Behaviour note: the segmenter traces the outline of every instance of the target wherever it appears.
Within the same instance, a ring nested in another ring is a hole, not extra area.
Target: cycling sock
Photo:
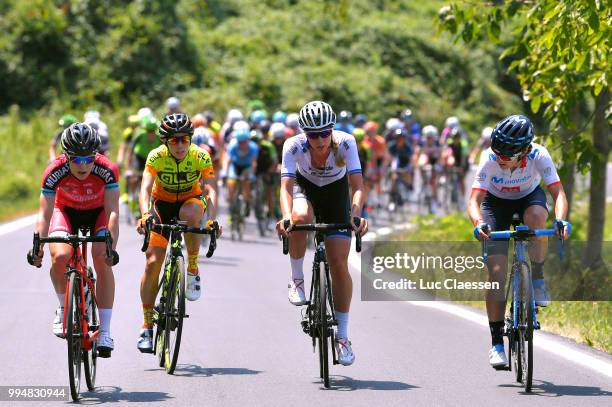
[[[338,330],[337,334],[338,338],[348,338],[348,330],[349,312],[340,312],[336,311],[335,313],[336,319],[338,323]]]
[[[494,346],[500,344],[504,345],[503,344],[503,335],[504,321],[489,321],[490,330],[492,339],[492,345]]]
[[[532,274],[532,280],[541,279],[543,279],[543,262],[539,263],[533,262],[532,260],[531,264]]]
[[[304,257],[297,259],[290,257],[291,269],[292,277],[295,281],[297,279],[303,280],[304,279],[303,268]]]
[[[106,332],[110,334],[110,326],[112,315],[112,308],[99,308],[100,324],[100,331],[102,332]]]
[[[65,293],[57,293],[57,295],[59,302],[60,307],[62,307],[63,309],[65,302]]]
[[[146,329],[150,329],[153,328],[153,318],[154,312],[153,305],[151,304],[144,304],[142,305],[143,311],[143,324],[142,328]]]
[[[198,254],[188,254],[188,271],[190,274],[197,275],[198,273]]]

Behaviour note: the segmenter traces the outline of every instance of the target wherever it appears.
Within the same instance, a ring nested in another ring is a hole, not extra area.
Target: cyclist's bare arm
[[[53,213],[55,198],[55,196],[46,196],[41,193],[39,203],[39,208],[36,227],[36,232],[42,237],[47,237],[51,218]]]
[[[286,235],[286,232],[284,228],[283,221],[285,219],[291,219],[292,210],[293,206],[293,201],[292,194],[294,183],[294,178],[290,177],[281,177],[280,194],[280,203],[282,218],[277,224],[277,230],[280,235]]]
[[[480,189],[472,189],[468,202],[467,208],[469,216],[474,226],[484,219],[483,218],[480,208],[482,202],[487,192],[487,191]]]
[[[364,194],[363,178],[361,173],[357,173],[349,175],[349,182],[351,191],[353,191],[351,211],[351,224],[354,217],[361,218],[363,204],[365,195]],[[367,221],[362,221],[356,231],[359,232],[363,236],[367,231]]]
[[[204,179],[204,189],[207,194],[207,198],[210,204],[207,209],[209,214],[209,219],[216,219],[217,203],[217,195],[213,184],[215,181],[214,177],[210,179]]]
[[[143,173],[141,187],[139,197],[139,204],[141,213],[144,214],[148,212],[149,207],[149,203],[155,178],[149,171],[148,172],[145,167],[145,171]]]
[[[119,233],[119,200],[120,190],[118,189],[106,190],[104,196],[104,206],[105,212],[107,216],[107,227],[111,235],[113,241],[112,246],[113,250],[115,250],[118,241]]]

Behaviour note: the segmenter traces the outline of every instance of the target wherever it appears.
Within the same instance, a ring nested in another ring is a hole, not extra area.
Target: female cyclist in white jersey
[[[474,180],[468,204],[468,213],[475,227],[474,234],[477,239],[488,239],[489,232],[499,230],[508,230],[514,213],[518,213],[522,222],[531,229],[544,229],[548,216],[548,211],[545,194],[539,184],[543,180],[554,201],[555,226],[563,225],[565,230],[563,238],[568,238],[571,227],[565,220],[568,206],[566,196],[555,167],[546,148],[532,142],[534,137],[532,123],[525,115],[512,115],[499,122],[493,131],[487,159],[481,161]],[[503,340],[504,312],[505,306],[504,289],[487,291],[486,305],[492,339],[492,347],[489,353],[489,360],[492,367],[499,368],[508,364],[504,349]],[[529,248],[535,301],[538,306],[548,306],[550,301],[542,270],[547,248],[546,237],[534,238],[534,243]],[[490,242],[488,251],[490,255],[488,260],[489,280],[498,282],[500,287],[504,287],[507,268],[508,241]]]
[[[363,182],[357,147],[354,137],[341,131],[333,130],[337,116],[326,102],[314,101],[306,104],[300,111],[299,124],[304,132],[286,140],[283,151],[281,178],[280,200],[283,219],[277,225],[278,234],[289,236],[289,248],[291,267],[291,278],[289,284],[289,301],[296,306],[305,304],[303,265],[306,247],[306,232],[290,232],[293,224],[312,223],[316,212],[317,221],[324,223],[351,223],[356,233],[365,234],[368,228],[367,220],[361,219],[358,228],[353,222],[353,218],[361,216],[364,197]],[[348,336],[348,316],[352,294],[352,282],[348,269],[348,260],[351,232],[330,232],[325,237],[326,251],[331,270],[333,285],[333,300],[336,307],[336,318],[338,322],[338,336],[335,343],[339,362],[344,365],[351,365],[355,359]],[[290,226],[285,230],[284,219],[290,220]],[[352,200],[349,195],[349,184],[352,191]]]

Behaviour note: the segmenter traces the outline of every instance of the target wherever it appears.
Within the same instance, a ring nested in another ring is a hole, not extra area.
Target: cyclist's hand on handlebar
[[[28,263],[33,266],[37,267],[41,267],[44,254],[44,252],[41,248],[36,256],[32,253],[32,250],[29,250],[27,254]]]
[[[279,238],[283,237],[281,236],[287,237],[292,228],[293,225],[291,223],[289,219],[282,219],[276,224],[276,228]],[[289,220],[289,227],[285,229],[285,222]]]
[[[351,223],[352,227],[356,234],[360,234],[360,236],[362,236],[366,234],[368,230],[368,220],[364,218],[359,217],[360,221],[359,226],[356,226],[352,217],[351,219]]]
[[[485,221],[479,221],[477,225],[475,227],[473,233],[474,233],[474,237],[478,240],[485,240],[489,239],[489,235],[491,231],[490,225],[489,224],[484,222]]]
[[[566,240],[568,239],[571,232],[572,227],[570,222],[564,220],[556,219],[553,226],[557,231],[557,237],[561,239]],[[561,232],[563,232],[563,235],[561,235]]]
[[[111,254],[113,255],[110,257],[106,257],[105,260],[106,264],[111,267],[115,265],[119,262],[119,257],[118,253],[114,250],[112,250]]]
[[[138,221],[136,227],[137,232],[140,234],[144,234],[145,232],[145,225],[147,221],[151,216],[148,212],[144,214],[143,214],[141,218]]]
[[[206,226],[204,226],[208,229],[212,229],[214,224],[216,223],[218,228],[217,230],[216,237],[217,238],[221,237],[222,233],[222,225],[221,225],[215,220],[210,220],[210,219],[206,222]]]

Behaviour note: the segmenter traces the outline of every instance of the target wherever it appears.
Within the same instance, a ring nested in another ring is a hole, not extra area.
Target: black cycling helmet
[[[172,113],[164,116],[159,126],[159,137],[162,142],[166,142],[168,138],[173,137],[178,134],[184,134],[192,136],[194,131],[194,127],[191,121],[187,115],[183,113]]]
[[[68,156],[90,156],[96,153],[100,147],[101,141],[96,130],[88,124],[78,122],[72,124],[63,131],[61,138],[61,144],[63,152]]]
[[[331,128],[333,128],[336,122],[336,116],[329,104],[321,101],[311,101],[302,107],[299,113],[298,124],[305,131],[314,131],[325,130]]]
[[[354,125],[357,127],[363,127],[363,126],[368,120],[368,119],[367,115],[363,114],[357,114],[355,118]]]
[[[496,125],[492,133],[491,140],[491,147],[494,153],[506,156],[513,156],[526,150],[530,145],[534,137],[533,130],[533,126],[529,118],[524,115],[512,115],[505,118]]]

